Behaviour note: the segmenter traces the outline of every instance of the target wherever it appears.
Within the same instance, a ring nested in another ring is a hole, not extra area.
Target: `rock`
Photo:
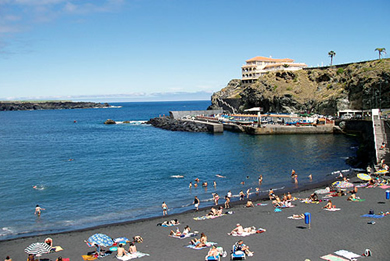
[[[105,121],[104,124],[115,124],[117,123],[113,120],[109,119]]]
[[[9,111],[32,110],[36,110],[59,109],[72,109],[95,108],[106,108],[111,106],[105,102],[105,104],[90,102],[83,102],[61,101],[53,101],[31,102],[23,102],[16,101],[12,102],[0,102],[0,111]]]

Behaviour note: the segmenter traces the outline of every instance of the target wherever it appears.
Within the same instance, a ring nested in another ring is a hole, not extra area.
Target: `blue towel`
[[[361,216],[362,217],[377,218],[382,218],[385,216],[383,215],[370,214],[366,214]]]

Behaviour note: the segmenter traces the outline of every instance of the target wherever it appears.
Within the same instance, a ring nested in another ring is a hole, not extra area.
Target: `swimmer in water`
[[[34,214],[38,216],[39,218],[41,214],[42,209],[43,210],[44,210],[46,209],[42,208],[38,205],[36,205],[35,212]]]
[[[226,178],[226,176],[223,176],[219,174],[217,174],[216,177],[222,178]]]
[[[196,178],[195,181],[198,182],[199,182],[199,178]]]

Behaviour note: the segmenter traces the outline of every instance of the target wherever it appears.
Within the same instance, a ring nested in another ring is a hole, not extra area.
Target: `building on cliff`
[[[282,59],[277,59],[258,56],[245,61],[247,63],[241,67],[242,71],[242,83],[252,83],[264,74],[270,71],[276,71],[280,70],[289,71],[299,70],[303,68],[307,67],[307,65],[303,63],[294,63],[293,59],[286,58]]]

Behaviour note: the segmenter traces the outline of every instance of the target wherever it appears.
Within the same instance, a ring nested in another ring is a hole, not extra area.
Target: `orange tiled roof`
[[[252,58],[248,60],[246,60],[246,62],[257,61],[266,61],[283,62],[292,62],[295,60],[287,58],[281,59],[277,59],[265,57],[258,56],[253,58]]]

